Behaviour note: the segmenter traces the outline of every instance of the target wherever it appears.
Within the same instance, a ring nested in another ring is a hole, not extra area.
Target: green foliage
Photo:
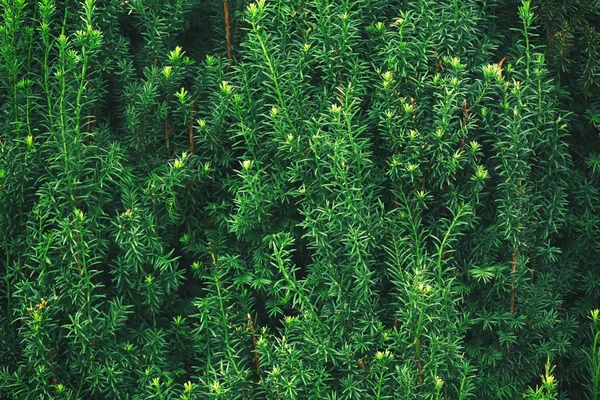
[[[262,0],[252,3],[240,0],[102,1],[0,0],[0,113],[0,361],[0,397],[20,399],[198,399],[202,398],[333,399],[517,399],[598,398],[600,388],[598,303],[600,285],[595,267],[600,251],[597,138],[587,142],[596,128],[597,56],[597,3],[545,1],[536,8],[527,0],[513,13],[513,1]]]

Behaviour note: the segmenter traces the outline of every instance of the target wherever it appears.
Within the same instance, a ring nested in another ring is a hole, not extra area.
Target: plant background
[[[430,0],[273,0],[269,1],[147,0],[1,0],[0,47],[0,340],[0,397],[14,399],[202,399],[206,398],[409,399],[600,399],[599,257],[599,45],[600,7],[598,1]]]

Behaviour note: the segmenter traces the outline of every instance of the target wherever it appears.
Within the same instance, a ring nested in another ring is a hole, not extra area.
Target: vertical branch
[[[230,28],[229,7],[229,0],[224,0],[224,10],[225,28],[226,38],[227,52],[227,56],[229,60],[232,60],[232,52],[231,37]]]
[[[417,377],[419,384],[419,385],[423,384],[423,363],[421,359],[421,344],[420,337],[416,337],[416,350],[417,372]]]
[[[5,281],[5,286],[6,296],[5,294],[7,309],[7,317],[8,323],[10,327],[12,335],[12,339],[17,343],[17,338],[15,330],[13,314],[12,295],[12,289],[11,291],[12,284],[11,280],[9,276],[10,273],[9,268],[11,261],[9,252],[5,252],[5,273],[4,277]]]
[[[511,273],[511,293],[510,308],[511,314],[515,314],[515,301],[516,297],[515,280],[516,270],[518,251],[516,247],[513,250],[512,262]]]
[[[222,293],[221,278],[219,274],[219,270],[220,268],[217,257],[212,251],[210,254],[214,265],[215,269],[212,279],[213,278],[217,291],[217,295],[219,303],[219,307],[221,315],[222,326],[226,328],[222,331],[224,332],[225,345],[230,363],[232,364],[235,371],[238,376],[240,375],[240,369],[239,369],[232,351],[233,347],[230,343],[229,333],[227,327],[229,326],[228,319],[228,315],[225,310],[224,298],[224,294]]]
[[[515,243],[513,250],[512,260],[511,273],[511,295],[510,306],[511,314],[515,314],[516,291],[515,284],[515,280],[517,265],[518,252],[518,248]],[[519,184],[519,190],[518,194],[520,199],[522,196],[522,181],[519,181],[518,186]]]
[[[194,145],[193,118],[195,101],[194,99],[191,103],[189,119],[188,125],[189,135],[189,149],[191,154],[194,154]]]
[[[164,123],[164,134],[166,145],[168,158],[172,157],[171,156],[170,141],[170,134],[168,121],[169,119],[169,114],[168,107],[170,99],[168,95],[167,97],[166,102],[167,109],[165,118]]]
[[[55,364],[53,358],[53,354],[52,350],[49,350],[49,355],[51,364],[52,376],[52,385],[56,387],[58,383],[56,376],[55,369]]]
[[[587,354],[588,360],[589,384],[588,388],[591,393],[591,398],[596,399],[600,398],[600,350],[599,346],[600,342],[600,321],[599,317],[600,313],[598,309],[594,309],[591,314],[593,339],[592,338],[591,351]]]
[[[463,111],[462,122],[462,126],[463,131],[461,135],[462,136],[460,145],[460,149],[461,153],[463,151],[466,138],[467,134],[465,131],[468,123],[471,112],[471,110],[468,106],[467,100],[463,98],[463,108],[462,113]]]
[[[164,124],[165,136],[166,145],[167,149],[167,153],[169,158],[171,157],[170,144],[169,140],[170,138],[168,120],[168,112],[167,115],[165,118]]]
[[[255,333],[255,329],[254,325],[253,320],[250,314],[248,313],[247,317],[249,322],[252,340],[253,342],[254,355],[254,359],[257,371],[260,376],[260,372],[261,374],[259,359],[257,344]]]

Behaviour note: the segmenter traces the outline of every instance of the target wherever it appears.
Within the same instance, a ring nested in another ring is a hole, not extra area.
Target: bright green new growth
[[[598,398],[600,394],[600,324],[597,312],[600,283],[595,267],[600,253],[597,117],[595,65],[591,56],[600,42],[579,47],[550,38],[571,32],[563,23],[578,23],[573,35],[597,38],[598,7],[586,2],[579,17],[560,1],[522,2],[514,14],[514,1],[334,0],[207,1],[203,0],[88,0],[71,2],[0,0],[0,109],[0,398],[22,399],[241,399],[518,399]]]

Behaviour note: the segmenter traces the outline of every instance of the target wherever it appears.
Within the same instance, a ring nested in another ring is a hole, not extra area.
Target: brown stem
[[[229,60],[232,60],[232,50],[231,39],[230,26],[229,5],[229,0],[224,0],[224,8],[225,28],[226,38],[227,52],[227,56]]]
[[[502,74],[502,72],[503,64],[507,61],[508,57],[504,56],[506,57],[502,58],[498,64],[500,70],[500,74]]]
[[[465,127],[467,124],[469,115],[471,111],[470,108],[468,108],[467,100],[465,98],[463,101],[463,114],[462,127]],[[463,138],[463,142],[464,144],[464,140]]]
[[[254,325],[253,320],[250,314],[246,314],[249,322],[254,352],[254,359],[257,371],[259,374],[261,373],[258,353],[257,344],[255,333],[255,329]]]
[[[52,378],[52,384],[53,386],[57,386],[57,379],[55,373],[55,367],[53,357],[53,353],[51,349],[49,352],[50,362],[51,362]]]

